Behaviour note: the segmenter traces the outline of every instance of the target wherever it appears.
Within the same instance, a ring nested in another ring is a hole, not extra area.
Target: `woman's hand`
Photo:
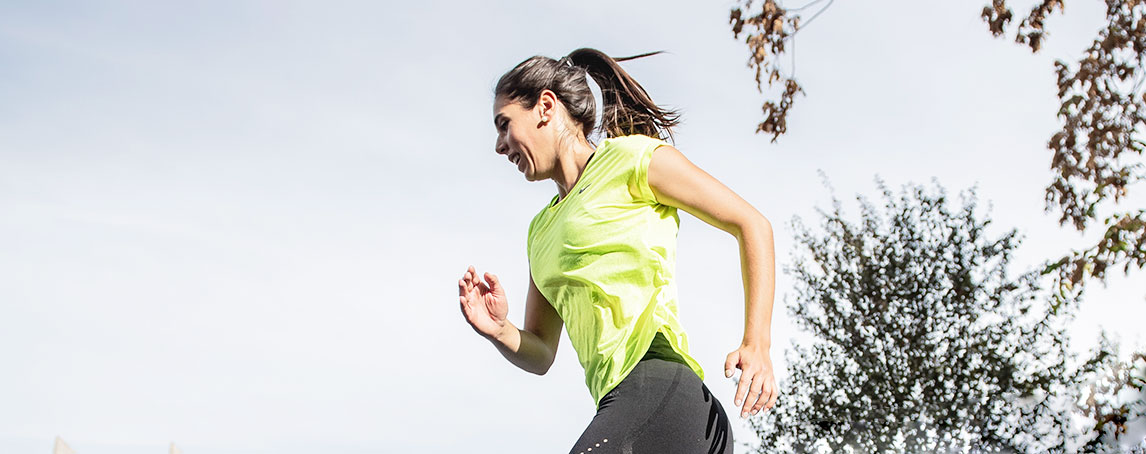
[[[508,305],[505,292],[496,275],[487,272],[484,275],[486,282],[482,282],[478,277],[474,267],[470,266],[459,282],[459,294],[461,309],[468,323],[480,334],[491,339],[495,338],[507,324]]]
[[[773,373],[773,368],[767,346],[742,344],[737,350],[732,352],[727,356],[725,368],[725,377],[732,377],[734,368],[740,368],[742,372],[735,396],[735,405],[742,407],[741,414],[742,419],[757,413],[762,409],[770,409],[775,403],[779,391]]]

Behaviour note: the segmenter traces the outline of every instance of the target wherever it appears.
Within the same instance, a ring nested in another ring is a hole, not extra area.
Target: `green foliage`
[[[820,231],[809,230],[797,217],[792,223],[800,245],[787,272],[795,278],[795,301],[787,305],[797,324],[818,338],[812,345],[797,345],[788,352],[789,375],[776,408],[751,420],[761,440],[761,452],[1066,452],[1072,439],[1070,419],[1077,372],[1068,368],[1069,353],[1063,328],[1068,313],[1049,314],[1045,296],[1040,296],[1037,270],[1012,277],[1008,267],[1019,240],[1014,229],[994,238],[986,232],[990,221],[979,213],[973,189],[962,194],[962,203],[956,208],[942,187],[909,186],[896,196],[880,181],[884,206],[878,208],[860,196],[861,218],[857,223],[846,219],[834,195],[831,213],[820,210]]]

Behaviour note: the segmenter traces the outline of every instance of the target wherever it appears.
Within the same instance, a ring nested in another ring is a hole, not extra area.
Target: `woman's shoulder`
[[[597,150],[602,150],[606,153],[617,153],[632,156],[638,156],[647,151],[651,147],[668,144],[662,139],[639,134],[632,135],[611,137],[603,139]]]
[[[601,146],[635,146],[647,145],[653,143],[666,143],[665,141],[659,138],[640,134],[630,134],[632,135],[608,137],[602,140]]]

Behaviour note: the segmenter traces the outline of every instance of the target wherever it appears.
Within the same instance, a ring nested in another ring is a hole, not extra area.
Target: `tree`
[[[1082,390],[1083,403],[1077,409],[1094,424],[1090,429],[1090,439],[1079,449],[1084,452],[1106,453],[1123,452],[1146,454],[1146,442],[1143,438],[1146,433],[1146,355],[1140,352],[1133,353],[1126,362],[1120,359],[1118,343],[1111,342],[1104,333],[1090,360],[1084,366],[1085,373],[1080,376],[1085,386]]]
[[[1056,307],[1081,298],[1087,277],[1105,280],[1107,269],[1122,265],[1124,275],[1146,265],[1146,208],[1115,210],[1110,214],[1099,214],[1104,208],[1115,207],[1128,194],[1130,187],[1146,178],[1146,168],[1143,164],[1143,129],[1146,119],[1146,0],[1106,0],[1106,23],[1075,65],[1055,61],[1060,108],[1057,113],[1062,126],[1048,141],[1053,180],[1046,188],[1046,210],[1060,213],[1059,225],[1070,224],[1080,232],[1101,218],[1106,230],[1097,244],[1050,259],[1043,272],[1056,275]],[[787,42],[833,3],[829,0],[810,0],[801,7],[784,9],[774,0],[740,0],[731,12],[730,21],[734,38],[744,33],[758,89],[778,83],[784,88],[763,106],[764,118],[756,130],[772,135],[772,143],[786,131],[787,117],[797,93],[804,93],[793,74],[784,74],[777,64],[788,48]],[[1056,11],[1063,11],[1063,0],[1039,0],[1014,33],[1015,41],[1037,53],[1047,33],[1044,28],[1046,18]],[[980,13],[993,36],[1005,36],[1014,15],[1004,0],[994,0]],[[809,21],[800,22],[804,9],[817,8]]]
[[[1099,217],[1098,211],[1105,204],[1115,205],[1128,194],[1128,188],[1144,179],[1142,127],[1146,125],[1146,65],[1146,2],[1135,0],[1106,0],[1106,23],[1075,65],[1058,60],[1054,64],[1057,77],[1061,129],[1053,134],[1048,143],[1054,180],[1046,189],[1047,210],[1060,211],[1060,225],[1070,224],[1082,232]],[[1080,251],[1074,251],[1050,264],[1047,272],[1057,272],[1061,301],[1070,294],[1081,295],[1086,275],[1103,280],[1107,268],[1123,264],[1123,272],[1128,273],[1131,265],[1141,269],[1146,263],[1146,209],[1134,209],[1112,213],[1104,219],[1106,231],[1099,243]],[[1014,40],[1037,53],[1046,34],[1044,27],[1047,16],[1064,9],[1062,0],[1041,0],[1017,27]],[[1005,36],[1013,15],[1005,0],[993,0],[992,4],[983,8],[982,15],[994,37]]]
[[[1053,181],[1046,189],[1046,211],[1058,210],[1060,226],[1069,223],[1080,233],[1100,218],[1100,209],[1114,210],[1104,218],[1105,232],[1096,244],[1049,262],[1044,272],[1056,274],[1056,307],[1066,300],[1081,298],[1088,275],[1104,282],[1107,268],[1122,265],[1124,275],[1134,266],[1141,270],[1146,262],[1146,209],[1118,209],[1117,203],[1128,194],[1129,187],[1146,179],[1142,157],[1143,151],[1142,128],[1146,123],[1146,1],[1136,0],[1105,0],[1105,23],[1075,66],[1056,59],[1055,67],[1061,129],[1053,134],[1047,145],[1052,152]],[[1089,452],[1122,440],[1130,423],[1146,424],[1146,356],[1137,351],[1127,363],[1119,362],[1117,352],[1106,340],[1089,364],[1096,369],[1084,411],[1095,423],[1096,436],[1085,446]],[[1040,0],[1015,30],[1015,42],[1029,47],[1033,54],[1039,51],[1045,35],[1045,19],[1056,11],[1063,12],[1063,0]],[[980,14],[995,37],[1005,36],[1013,15],[1005,0],[993,0]],[[1137,452],[1146,452],[1137,434]],[[1120,398],[1121,390],[1130,391],[1130,398]]]
[[[863,216],[857,224],[847,220],[833,195],[832,212],[820,211],[822,233],[806,228],[797,216],[792,223],[799,245],[787,272],[795,278],[795,303],[787,305],[797,325],[817,338],[811,345],[795,345],[787,354],[789,376],[775,408],[749,420],[762,441],[760,452],[1069,452],[1071,447],[1085,442],[1094,434],[1075,429],[1070,419],[1083,389],[1075,383],[1094,371],[1101,361],[1074,368],[1063,326],[1071,311],[1051,313],[1048,298],[1039,288],[1038,270],[1012,276],[1008,264],[1020,241],[1015,229],[991,238],[985,230],[991,221],[979,213],[973,189],[962,194],[962,206],[954,210],[943,188],[935,182],[932,190],[909,184],[897,197],[877,178],[884,202],[882,210],[858,196]]]

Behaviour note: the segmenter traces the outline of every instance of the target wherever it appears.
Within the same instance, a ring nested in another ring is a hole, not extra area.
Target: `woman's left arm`
[[[725,367],[725,377],[732,377],[734,367],[742,370],[741,378],[735,396],[735,404],[742,407],[741,418],[773,406],[778,393],[769,352],[770,344],[770,327],[775,287],[775,259],[773,233],[770,222],[750,204],[716,179],[692,163],[675,147],[664,145],[655,150],[650,161],[647,174],[648,184],[657,202],[682,209],[711,225],[734,235],[739,244],[745,295],[745,324],[742,344],[727,356]]]

